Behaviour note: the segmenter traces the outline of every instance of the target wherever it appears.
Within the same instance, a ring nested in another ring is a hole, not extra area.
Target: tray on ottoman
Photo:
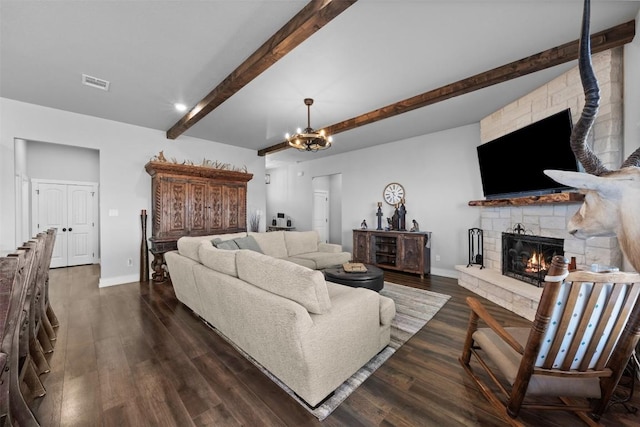
[[[341,266],[324,269],[323,272],[327,281],[353,287],[364,287],[379,292],[384,286],[384,272],[379,268],[372,265],[365,265],[366,271],[362,272],[348,272]]]

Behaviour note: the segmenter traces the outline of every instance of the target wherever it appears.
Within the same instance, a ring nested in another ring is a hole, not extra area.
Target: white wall
[[[313,160],[271,170],[271,184],[267,196],[271,206],[273,197],[280,208],[295,219],[297,228],[303,230],[311,229],[312,205],[312,177],[342,173],[342,244],[347,250],[352,251],[352,230],[359,227],[362,220],[366,219],[371,229],[376,227],[377,202],[382,201],[383,187],[390,182],[402,183],[406,191],[407,223],[416,218],[422,231],[432,231],[432,274],[457,278],[454,265],[468,263],[468,228],[479,226],[478,210],[467,205],[468,201],[482,198],[482,192],[475,148],[479,143],[479,124],[475,124],[339,155]],[[392,207],[383,203],[384,216],[392,216]],[[440,261],[436,261],[436,255],[440,255]]]
[[[32,179],[48,179],[66,181],[99,182],[100,177],[99,170],[99,150],[91,149],[60,144],[46,143],[35,141],[27,141],[26,161],[27,175]]]
[[[155,130],[0,98],[0,201],[0,251],[12,251],[17,245],[15,195],[14,142],[15,138],[90,148],[100,150],[100,165],[101,271],[100,286],[105,286],[137,281],[139,277],[140,222],[139,217],[141,208],[151,212],[151,181],[143,166],[162,149],[168,159],[200,161],[204,158],[221,161],[240,167],[245,166],[255,176],[248,184],[247,205],[265,210],[264,172],[264,158],[257,156],[255,151],[183,136],[175,140],[167,140],[163,131]],[[107,215],[112,208],[118,211],[118,217]],[[127,267],[127,258],[135,259],[134,266]]]

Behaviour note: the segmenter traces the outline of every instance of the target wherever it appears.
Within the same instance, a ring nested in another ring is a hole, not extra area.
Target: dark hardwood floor
[[[135,283],[98,289],[98,265],[51,270],[50,301],[60,322],[55,350],[51,355],[51,372],[42,376],[48,394],[32,403],[42,426],[314,426],[503,426],[507,424],[497,416],[457,363],[469,313],[464,300],[471,293],[458,285],[455,279],[432,276],[424,279],[408,274],[384,272],[387,281],[447,294],[453,296],[430,322],[404,345],[331,415],[321,423],[300,406],[175,299],[171,284]],[[520,419],[529,426],[573,426],[581,423],[574,415],[562,412],[550,414],[525,411]],[[622,405],[613,405],[602,422],[607,426],[639,426],[640,415],[629,414]],[[491,312],[505,325],[525,325],[529,322],[485,300]],[[637,390],[632,404],[640,408]]]

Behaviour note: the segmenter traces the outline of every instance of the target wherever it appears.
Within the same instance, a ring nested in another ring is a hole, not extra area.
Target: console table
[[[267,226],[267,230],[268,232],[273,231],[295,231],[296,229],[295,227],[277,226]]]
[[[164,258],[164,253],[177,249],[177,241],[180,237],[230,233],[246,231],[246,201],[247,183],[254,176],[250,173],[209,167],[179,164],[167,162],[151,161],[145,165],[145,170],[151,175],[152,205],[152,236],[150,240],[150,251],[154,257],[152,264],[153,273],[152,277],[155,282],[163,282],[167,276]]]
[[[353,229],[353,261],[377,266],[383,269],[395,270],[418,274],[423,278],[425,274],[430,274],[431,258],[430,250],[431,242],[431,232],[386,231]]]

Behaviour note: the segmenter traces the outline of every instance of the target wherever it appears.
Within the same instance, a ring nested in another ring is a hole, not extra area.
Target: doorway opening
[[[313,202],[313,216],[312,221],[313,229],[318,231],[321,241],[329,243],[342,244],[342,210],[341,206],[342,194],[342,174],[336,174],[313,177],[312,180]]]
[[[14,158],[16,175],[16,244],[27,241],[38,233],[52,227],[58,228],[51,267],[64,267],[74,265],[98,263],[100,258],[99,209],[99,151],[94,149],[44,142],[20,139],[15,138],[14,142],[15,154]]]

